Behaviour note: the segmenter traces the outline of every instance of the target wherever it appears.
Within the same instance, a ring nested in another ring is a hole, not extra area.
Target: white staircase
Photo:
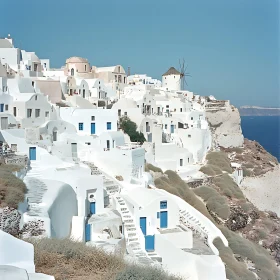
[[[119,192],[120,188],[120,187],[117,182],[115,182],[107,175],[102,172],[94,163],[90,162],[82,162],[85,164],[89,166],[91,170],[91,174],[94,175],[102,175],[104,184],[104,186],[106,190],[110,197]]]
[[[139,234],[140,234],[141,229],[137,226],[132,215],[129,210],[127,205],[123,198],[119,196],[115,196],[122,219],[122,220],[124,224],[124,233],[127,247],[129,247],[132,251],[135,256],[141,264],[149,265],[153,263],[152,259],[150,257],[147,253],[145,249],[141,247],[141,243]]]
[[[24,176],[24,181],[27,187],[28,191],[26,195],[28,203],[28,210],[26,214],[30,216],[44,216],[44,211],[41,206],[42,200],[44,194],[47,190],[47,186],[40,179],[44,178],[43,177],[43,170],[37,162],[32,162],[31,165],[32,169],[28,171],[25,177]]]

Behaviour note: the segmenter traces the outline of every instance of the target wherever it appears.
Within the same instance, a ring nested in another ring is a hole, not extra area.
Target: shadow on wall
[[[51,220],[51,237],[56,238],[65,238],[70,236],[71,231],[71,227],[72,217],[77,216],[78,210],[76,194],[70,185],[64,183],[60,188],[55,198],[48,211],[49,216]]]

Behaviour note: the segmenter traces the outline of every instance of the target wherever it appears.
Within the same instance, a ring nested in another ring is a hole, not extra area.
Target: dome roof
[[[88,60],[84,58],[80,57],[71,57],[67,59],[66,62],[67,63],[88,63]]]
[[[0,48],[13,48],[13,47],[9,40],[5,39],[0,39]]]

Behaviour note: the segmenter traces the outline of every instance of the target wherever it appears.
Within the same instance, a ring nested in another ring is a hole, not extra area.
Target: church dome
[[[67,59],[66,62],[67,63],[88,63],[88,60],[84,58],[80,57],[71,57]]]

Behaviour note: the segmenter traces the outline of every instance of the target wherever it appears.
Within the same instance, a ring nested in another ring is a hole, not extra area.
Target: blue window
[[[107,130],[111,130],[111,122],[107,122]]]
[[[79,124],[78,127],[79,125],[79,130],[83,130],[83,123],[79,123]]]
[[[167,201],[161,201],[160,204],[160,209],[167,209]]]

